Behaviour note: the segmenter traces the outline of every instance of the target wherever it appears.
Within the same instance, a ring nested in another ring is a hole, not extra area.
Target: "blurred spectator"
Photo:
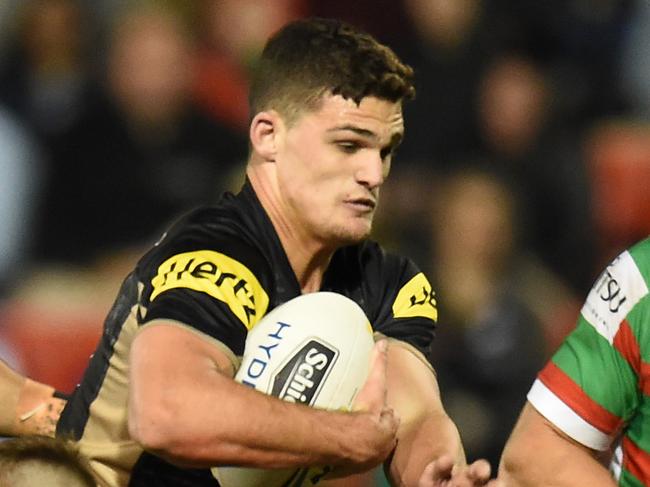
[[[598,263],[604,265],[626,248],[650,234],[650,198],[648,190],[650,183],[650,124],[631,120],[605,120],[593,127],[588,136],[586,142],[589,179],[594,196],[594,215],[596,231],[592,240],[597,252]]]
[[[406,137],[399,150],[400,163],[395,169],[401,173],[404,166],[416,165],[426,172],[445,170],[457,154],[476,144],[475,105],[477,86],[484,62],[492,48],[487,28],[484,3],[478,0],[404,0],[405,9],[413,32],[402,45],[404,56],[415,68],[418,92],[415,102],[405,106]]]
[[[556,108],[563,119],[574,125],[582,127],[589,124],[594,118],[620,113],[627,108],[621,95],[619,83],[622,44],[638,0],[547,0],[542,2],[535,0],[490,0],[485,2],[488,7],[494,30],[498,32],[502,46],[507,49],[518,49],[545,65],[557,84],[556,97]]]
[[[401,0],[356,0],[352,2],[348,0],[330,0],[326,1],[314,0],[301,0],[305,5],[305,9],[310,15],[336,18],[346,21],[362,28],[393,48],[398,48],[409,31],[409,25],[406,19]]]
[[[245,138],[214,122],[192,101],[191,88],[194,53],[192,38],[172,11],[154,6],[133,8],[118,19],[110,43],[106,84],[99,87],[80,120],[69,132],[55,151],[40,214],[40,224],[36,242],[36,256],[39,260],[87,264],[99,255],[122,250],[150,240],[174,217],[194,206],[211,202],[223,190],[231,187],[233,173],[246,156]]]
[[[287,22],[300,16],[303,0],[275,0],[271,2],[264,0],[200,0],[198,17],[202,42],[198,57],[196,82],[194,87],[197,98],[217,119],[238,131],[248,132],[248,84],[250,72],[267,38]]]
[[[10,108],[38,135],[46,139],[61,134],[76,121],[81,111],[88,84],[88,67],[86,57],[89,24],[85,21],[84,12],[78,0],[29,0],[21,3],[16,13],[16,28],[4,62],[0,67],[0,100]]]
[[[32,229],[36,193],[40,167],[38,157],[38,151],[34,142],[27,131],[20,125],[10,113],[0,107],[0,250],[0,297],[4,295],[12,283],[15,273],[25,266],[27,257],[26,248]]]
[[[477,109],[481,135],[488,149],[511,159],[515,159],[526,153],[537,144],[551,111],[552,99],[549,86],[542,71],[531,61],[521,56],[509,56],[497,57],[487,68],[481,78]]]
[[[525,394],[540,365],[571,326],[579,309],[565,285],[534,258],[521,249],[518,237],[518,218],[516,196],[496,174],[479,168],[467,168],[447,176],[433,197],[430,215],[432,241],[431,276],[437,293],[441,319],[440,327],[432,351],[432,360],[446,398],[445,404],[448,412],[458,426],[469,458],[485,457],[496,466],[503,446],[525,399]]]
[[[594,278],[593,229],[590,192],[581,141],[581,132],[565,124],[556,111],[554,87],[541,67],[529,58],[515,54],[496,56],[482,75],[477,102],[477,114],[480,142],[476,153],[487,159],[492,166],[513,181],[521,195],[522,217],[520,221],[523,245],[535,252],[543,262],[572,286],[574,290],[580,292],[588,287]]]

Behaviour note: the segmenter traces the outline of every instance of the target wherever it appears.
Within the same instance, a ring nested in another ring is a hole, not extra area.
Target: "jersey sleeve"
[[[645,328],[642,323],[647,320],[648,300],[648,288],[644,277],[630,252],[625,251],[605,269],[591,290],[581,310],[576,328],[566,339],[538,376],[528,394],[528,400],[541,414],[572,438],[590,448],[597,450],[606,450],[623,426],[628,425],[640,406],[639,384],[643,366],[643,348]]]
[[[407,259],[387,254],[384,259],[380,277],[375,278],[380,285],[376,290],[378,307],[370,317],[374,331],[406,343],[418,350],[426,359],[430,362],[430,351],[438,316],[436,296],[428,279],[417,267],[413,262]]]
[[[242,355],[247,333],[267,311],[270,299],[267,293],[269,273],[258,251],[239,241],[226,239],[205,245],[201,240],[193,241],[178,243],[172,242],[163,246],[148,263],[142,275],[144,287],[140,325],[158,319],[171,320],[193,328],[221,342],[237,355]]]

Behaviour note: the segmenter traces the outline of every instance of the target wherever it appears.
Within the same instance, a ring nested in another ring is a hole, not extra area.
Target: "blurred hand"
[[[58,420],[63,409],[67,401],[53,396],[54,390],[52,387],[27,379],[21,392],[17,406],[15,422],[15,432],[17,436],[36,435],[54,437]]]

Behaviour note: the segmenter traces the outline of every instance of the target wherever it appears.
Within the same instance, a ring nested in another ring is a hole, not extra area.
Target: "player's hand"
[[[418,487],[477,487],[481,486],[494,487],[500,487],[503,485],[496,479],[490,480],[491,468],[488,462],[484,460],[480,460],[476,461],[471,464],[462,466],[455,465],[453,459],[449,456],[443,456],[428,464],[425,468],[421,477],[418,483]]]
[[[371,359],[371,367],[369,376],[354,402],[353,409],[358,419],[359,428],[354,431],[350,431],[350,439],[354,452],[351,464],[336,469],[335,476],[366,471],[383,462],[394,449],[397,441],[396,436],[399,423],[399,419],[394,410],[387,405],[386,400],[387,395],[386,384],[387,350],[388,345],[386,340],[379,340],[374,347]]]

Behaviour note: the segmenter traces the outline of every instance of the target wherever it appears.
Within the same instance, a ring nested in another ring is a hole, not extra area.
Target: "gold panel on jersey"
[[[248,268],[236,260],[224,254],[214,251],[204,250],[176,254],[168,259],[159,266],[157,275],[152,279],[153,291],[150,298],[151,302],[163,292],[176,288],[186,288],[205,293],[227,304],[230,309],[241,321],[250,330],[266,312],[269,302],[268,296],[255,276]]]
[[[434,292],[431,285],[423,273],[418,273],[401,288],[393,304],[392,309],[395,318],[419,317],[424,317],[436,321],[438,316],[437,307],[437,303]]]

